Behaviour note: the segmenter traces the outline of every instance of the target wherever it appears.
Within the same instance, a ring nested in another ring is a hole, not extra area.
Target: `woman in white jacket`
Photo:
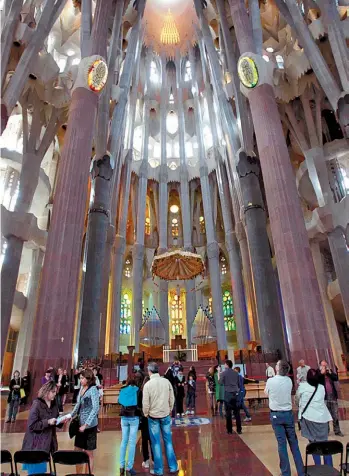
[[[298,416],[301,426],[301,434],[311,442],[324,441],[328,441],[329,424],[332,418],[325,402],[325,387],[319,383],[318,372],[314,369],[309,369],[307,376],[307,381],[300,383],[296,396],[296,401],[299,405],[299,412]],[[333,466],[332,455],[324,456],[324,464]],[[318,455],[313,455],[315,465],[321,465],[321,457]]]

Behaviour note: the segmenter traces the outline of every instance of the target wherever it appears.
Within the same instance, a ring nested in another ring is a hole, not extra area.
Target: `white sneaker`
[[[177,415],[178,419],[180,416],[180,414],[178,412]]]
[[[150,465],[150,463],[148,459],[147,461],[143,462],[142,465],[143,468],[149,469]]]
[[[181,416],[184,417],[185,415],[185,413],[182,413]]]
[[[252,420],[252,418],[250,417],[246,417],[244,420],[244,422],[251,422]]]
[[[196,413],[193,411],[189,412],[193,415]]]

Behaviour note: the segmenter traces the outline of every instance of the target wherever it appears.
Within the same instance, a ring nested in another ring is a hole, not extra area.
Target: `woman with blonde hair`
[[[56,422],[59,415],[59,411],[56,399],[57,388],[54,381],[49,381],[41,387],[38,393],[38,397],[34,401],[30,410],[28,419],[26,432],[23,441],[22,450],[43,450],[52,453],[58,450],[58,445],[56,431]],[[23,465],[23,469],[28,471],[28,475],[47,472],[46,463],[38,464]]]
[[[91,369],[86,369],[81,372],[80,377],[81,387],[76,404],[71,415],[72,418],[77,417],[79,418],[79,430],[76,436],[74,445],[76,450],[83,450],[89,455],[91,470],[93,473],[94,461],[94,451],[97,446],[97,433],[99,404],[99,392],[95,384],[95,377]],[[77,466],[77,472],[80,473],[83,471],[82,465]]]

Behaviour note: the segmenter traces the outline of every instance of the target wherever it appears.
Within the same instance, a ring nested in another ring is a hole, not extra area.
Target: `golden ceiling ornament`
[[[152,271],[153,277],[156,276],[167,281],[180,280],[190,280],[200,275],[204,276],[205,269],[204,262],[201,256],[195,253],[179,250],[175,250],[154,257],[152,265]]]
[[[240,80],[245,87],[251,89],[255,87],[258,83],[259,79],[259,75],[258,70],[256,63],[253,58],[246,56],[241,56],[238,62],[238,75]]]
[[[180,38],[178,30],[172,14],[170,8],[165,16],[164,24],[162,28],[161,33],[160,40],[162,44],[167,45],[175,45],[179,44],[180,40]]]
[[[106,62],[102,59],[96,59],[89,68],[88,73],[87,79],[88,85],[91,90],[95,92],[100,92],[104,87],[106,83],[108,75],[108,68]]]

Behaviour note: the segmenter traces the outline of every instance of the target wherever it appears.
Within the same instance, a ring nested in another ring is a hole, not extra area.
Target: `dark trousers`
[[[176,405],[177,415],[178,413],[180,414],[184,413],[183,403],[184,397],[184,395],[177,395],[176,401]]]
[[[154,461],[153,451],[151,447],[151,444],[149,430],[148,418],[144,417],[141,418],[141,423],[140,427],[141,427],[142,449],[143,461],[145,462],[149,460],[149,445],[151,449],[152,459]]]
[[[332,397],[328,396],[327,395],[326,404],[328,409],[331,415],[333,422],[333,430],[336,435],[338,435],[341,431],[339,422],[338,411],[338,400]]]
[[[280,468],[282,476],[291,476],[291,471],[287,448],[287,443],[288,441],[294,460],[298,476],[304,476],[304,467],[302,457],[299,448],[298,441],[295,429],[294,419],[292,410],[289,411],[281,411],[275,412],[271,411],[270,418],[272,425],[278,444],[278,450],[280,462]]]
[[[77,401],[77,399],[80,389],[80,388],[76,389],[74,389],[72,402],[74,405]]]
[[[191,409],[194,410],[195,408],[195,401],[196,397],[195,393],[189,392],[187,394],[187,399],[186,403],[187,409]]]
[[[225,397],[226,419],[226,428],[228,433],[232,433],[232,411],[236,421],[237,433],[242,431],[240,411],[237,400],[237,394],[233,393],[225,392]]]

